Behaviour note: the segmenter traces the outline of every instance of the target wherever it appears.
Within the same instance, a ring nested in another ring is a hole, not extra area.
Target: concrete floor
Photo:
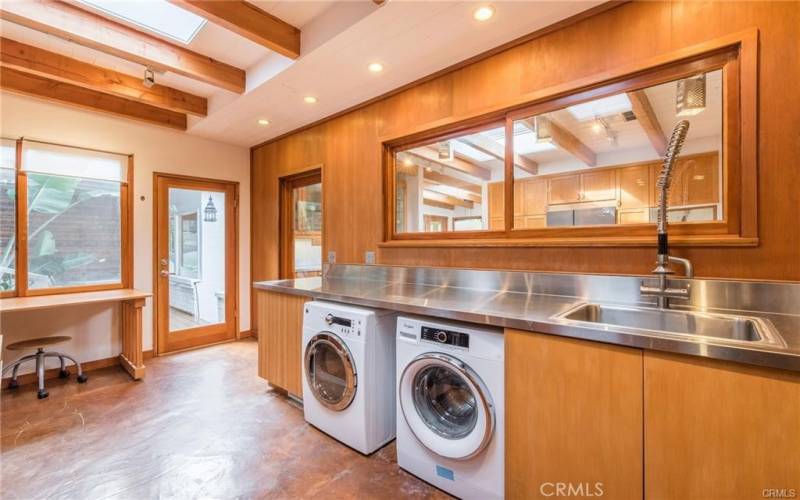
[[[88,383],[79,385],[73,379],[48,381],[49,399],[37,401],[35,386],[26,385],[14,392],[3,390],[0,399],[0,489],[3,499],[67,498],[72,499],[128,498],[138,500],[156,498],[447,498],[443,493],[397,468],[393,443],[368,458],[344,446],[304,422],[302,409],[271,389],[256,374],[257,344],[252,339],[149,360],[145,380],[135,383],[117,367],[90,372]]]

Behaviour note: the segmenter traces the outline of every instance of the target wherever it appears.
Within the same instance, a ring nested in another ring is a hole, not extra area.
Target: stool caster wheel
[[[60,378],[64,379],[69,377],[70,375],[70,374],[69,370],[64,369],[66,370],[61,370],[59,373],[59,378]]]
[[[82,374],[77,377],[77,382],[80,383],[85,383],[87,380],[88,382],[88,377],[86,374]]]
[[[39,390],[37,394],[37,398],[41,400],[47,398],[49,395],[48,391],[44,390]]]
[[[9,382],[7,388],[11,390],[17,389],[19,386],[20,385],[18,381],[16,380],[12,380],[10,381]]]

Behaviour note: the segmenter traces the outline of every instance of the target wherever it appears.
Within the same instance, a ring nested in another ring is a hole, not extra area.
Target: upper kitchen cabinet
[[[385,197],[386,245],[395,240],[419,240],[431,245],[442,244],[433,240],[448,240],[447,245],[508,245],[507,239],[520,239],[512,245],[553,245],[548,239],[558,239],[558,245],[590,245],[653,244],[661,172],[675,126],[684,120],[690,124],[673,169],[666,196],[673,243],[752,245],[757,235],[754,184],[756,174],[754,120],[755,32],[660,57],[651,65],[643,64],[562,85],[530,95],[526,102],[449,123],[441,121],[427,131],[422,127],[405,136],[383,140],[385,167]]]

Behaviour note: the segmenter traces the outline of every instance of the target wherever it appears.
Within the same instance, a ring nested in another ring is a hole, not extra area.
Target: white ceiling
[[[392,0],[379,7],[369,0],[339,2],[331,1],[278,1],[250,0],[256,5],[302,30],[302,55],[297,61],[286,58],[211,23],[207,23],[188,48],[247,70],[247,93],[240,95],[170,73],[156,76],[157,82],[209,98],[209,116],[202,118],[190,117],[188,133],[242,146],[251,146],[353,106],[477,54],[595,6],[603,1],[495,1],[496,13],[491,20],[480,24],[472,18],[472,11],[483,3],[467,1]],[[0,20],[0,30],[3,36],[133,75],[143,74],[143,66]],[[386,69],[380,74],[368,73],[367,64],[380,61]],[[303,95],[315,95],[320,101],[310,106],[302,101]],[[263,127],[256,123],[261,117],[270,120],[270,125]]]

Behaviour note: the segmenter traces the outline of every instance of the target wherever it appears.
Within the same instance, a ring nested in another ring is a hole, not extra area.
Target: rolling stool
[[[26,340],[10,344],[6,347],[8,350],[15,351],[25,350],[33,348],[37,349],[37,353],[24,356],[13,362],[3,369],[3,374],[13,368],[11,380],[8,386],[9,389],[16,389],[19,385],[17,378],[17,374],[19,366],[26,361],[36,360],[36,371],[38,379],[38,399],[43,399],[48,397],[48,393],[45,389],[44,385],[45,363],[45,358],[50,357],[58,357],[60,361],[60,369],[59,378],[65,378],[69,377],[69,372],[66,368],[64,359],[68,359],[74,363],[77,369],[77,380],[80,384],[85,382],[89,379],[82,371],[81,365],[72,356],[62,353],[54,351],[45,351],[44,346],[51,345],[71,340],[70,336],[53,336]]]

